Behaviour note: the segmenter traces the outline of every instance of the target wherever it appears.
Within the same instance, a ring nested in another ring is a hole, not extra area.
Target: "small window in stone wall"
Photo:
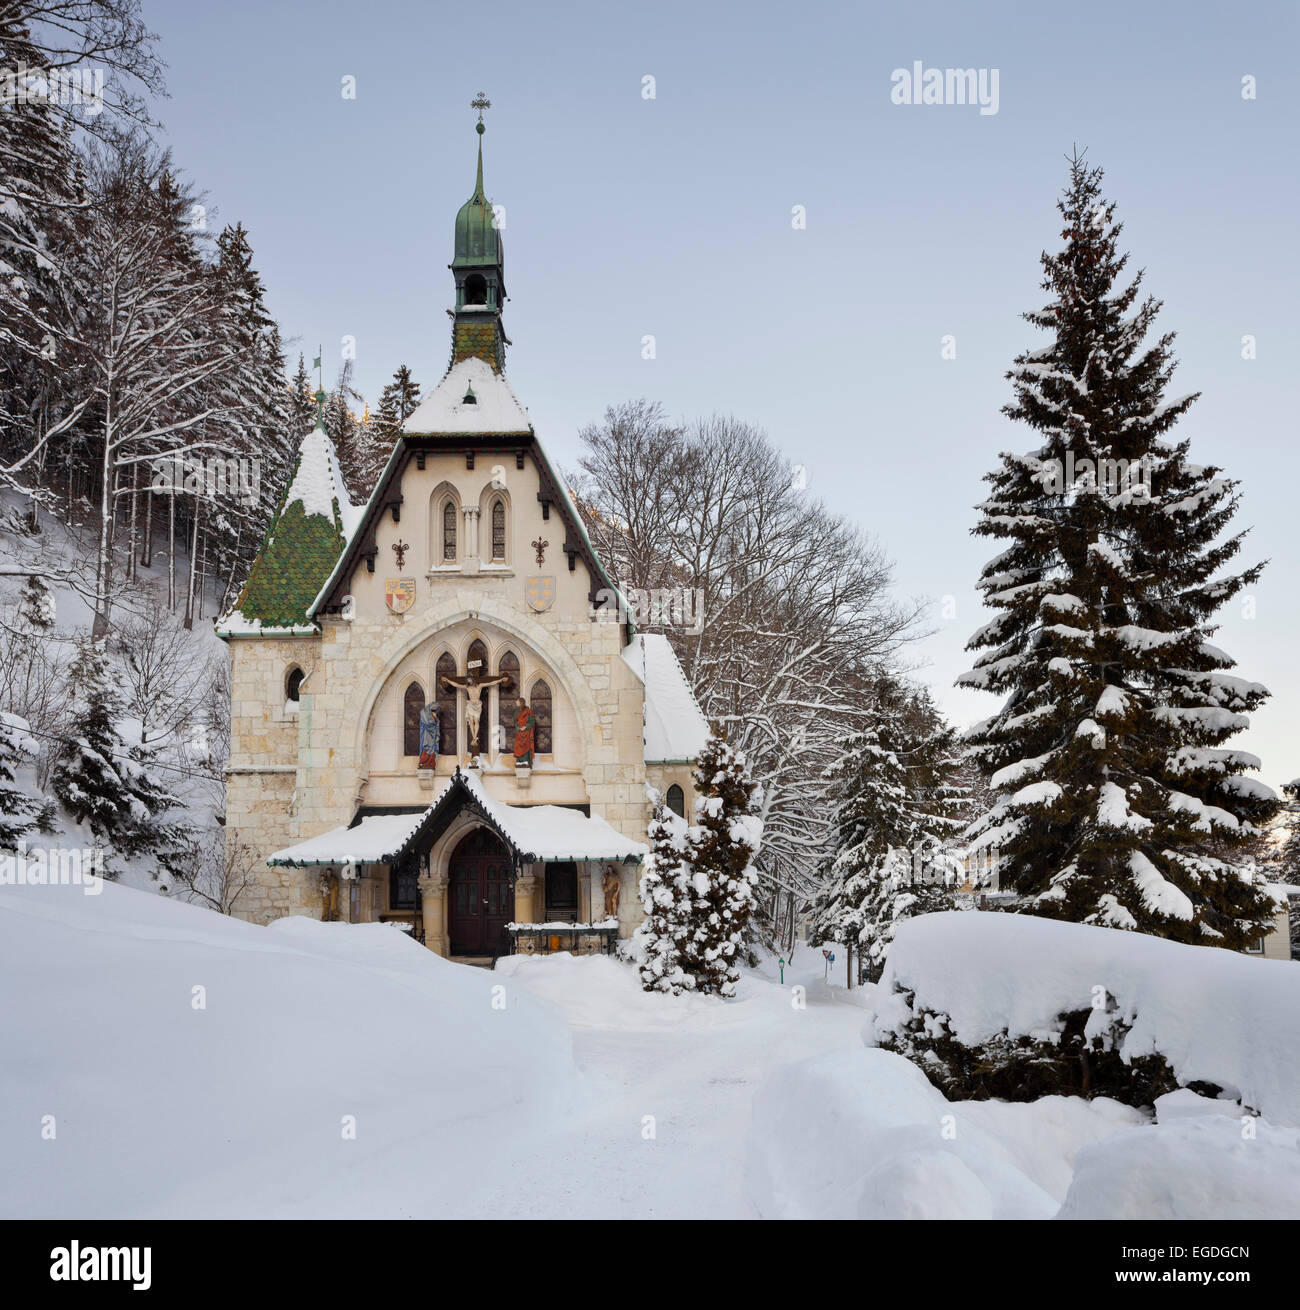
[[[420,716],[424,708],[426,698],[419,683],[414,682],[406,689],[403,705],[403,756],[418,756],[420,752]]]
[[[442,530],[443,541],[442,550],[442,561],[448,563],[456,562],[457,557],[457,547],[456,543],[457,521],[456,507],[454,501],[450,498],[444,503]]]
[[[491,529],[492,533],[491,550],[491,558],[493,562],[504,562],[506,557],[506,512],[504,502],[499,498],[493,502],[491,514]]]
[[[681,786],[673,783],[667,790],[666,797],[666,803],[668,808],[680,817],[685,818],[685,799],[684,792]]]
[[[534,745],[536,754],[552,754],[552,694],[548,684],[544,680],[540,680],[533,685],[530,700],[531,709],[536,718]]]
[[[285,686],[286,701],[297,705],[300,700],[300,687],[305,675],[302,669],[295,666],[288,673]]]
[[[459,754],[457,746],[457,692],[455,688],[444,685],[442,678],[458,676],[455,658],[446,652],[438,658],[436,666],[436,702],[439,714],[439,755],[455,757]]]

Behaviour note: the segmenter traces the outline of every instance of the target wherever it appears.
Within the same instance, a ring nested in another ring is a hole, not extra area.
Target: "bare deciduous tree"
[[[667,631],[707,717],[723,723],[731,743],[744,750],[763,793],[764,845],[759,859],[768,923],[792,932],[792,902],[805,897],[828,836],[821,774],[838,756],[843,738],[870,714],[872,687],[883,671],[896,668],[906,643],[920,637],[922,602],[899,602],[891,594],[891,564],[878,544],[808,494],[791,465],[761,430],[730,416],[715,416],[680,427],[667,423],[659,406],[642,399],[609,409],[602,423],[584,428],[577,496],[588,534],[623,588],[698,588],[704,602],[701,631]]]

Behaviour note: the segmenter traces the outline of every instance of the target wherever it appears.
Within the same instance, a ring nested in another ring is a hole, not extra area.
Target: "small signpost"
[[[829,966],[834,963],[835,957],[833,951],[828,948],[823,948],[822,953],[824,958],[825,964],[824,980],[829,982]]]
[[[779,969],[779,980],[783,985],[783,973],[785,961],[783,957],[779,957],[778,961]]]

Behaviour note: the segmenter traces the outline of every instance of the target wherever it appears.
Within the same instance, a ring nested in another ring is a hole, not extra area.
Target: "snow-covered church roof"
[[[590,817],[575,809],[551,805],[517,806],[490,798],[477,774],[458,769],[438,799],[424,811],[366,816],[352,826],[339,827],[277,852],[266,861],[270,865],[391,864],[452,811],[468,804],[507,844],[520,862],[576,860],[641,861],[649,851],[646,845],[619,832],[601,817]]]
[[[234,608],[217,622],[216,632],[224,636],[316,631],[307,612],[359,522],[363,508],[350,502],[333,443],[319,423],[302,441],[290,483]]]
[[[622,653],[625,662],[644,684],[645,723],[644,728],[646,763],[695,761],[702,752],[709,736],[709,725],[697,702],[687,677],[666,635],[647,633],[636,635]]]
[[[527,413],[503,373],[496,372],[487,361],[472,355],[453,364],[445,376],[405,421],[403,429],[406,433],[422,435],[458,435],[463,434],[522,435],[532,433],[533,428]]]

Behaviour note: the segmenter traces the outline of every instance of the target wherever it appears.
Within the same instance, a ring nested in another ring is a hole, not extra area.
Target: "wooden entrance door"
[[[508,950],[505,925],[512,920],[514,912],[514,888],[510,858],[502,842],[488,829],[479,827],[462,839],[452,854],[449,867],[448,908],[449,953],[454,956],[499,956]]]

